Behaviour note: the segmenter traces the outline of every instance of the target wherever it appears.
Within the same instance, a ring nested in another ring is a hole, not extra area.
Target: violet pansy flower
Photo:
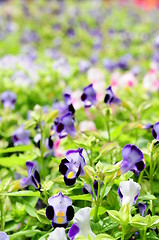
[[[65,234],[65,229],[62,227],[57,227],[54,231],[50,233],[48,238],[46,239],[49,240],[67,240],[66,233]]]
[[[121,100],[119,98],[115,97],[115,96],[112,90],[111,86],[109,86],[106,90],[106,94],[104,100],[104,101],[107,105],[111,105],[113,103],[117,104],[121,103]]]
[[[21,179],[20,183],[20,187],[23,188],[24,188],[30,185],[34,186],[36,190],[40,190],[41,186],[40,182],[40,178],[37,162],[33,162],[27,161],[26,164],[28,175],[27,177]]]
[[[4,232],[0,231],[0,239],[3,240],[9,240],[9,236]]]
[[[143,154],[140,149],[135,146],[136,145],[127,144],[122,150],[122,155],[123,159],[121,163],[121,169],[120,167],[121,174],[125,173],[130,170],[131,171],[135,173],[138,176],[141,171],[145,168],[144,158]]]
[[[96,105],[97,100],[96,97],[96,91],[94,89],[92,84],[89,85],[83,89],[83,93],[81,97],[81,99],[84,103],[85,107],[91,107],[92,105]]]
[[[13,110],[16,102],[16,98],[17,98],[15,93],[12,92],[8,90],[8,91],[3,92],[0,97],[1,98],[1,102],[2,102],[4,108],[11,108],[9,109]]]
[[[68,222],[72,220],[74,215],[74,210],[72,206],[72,200],[68,197],[64,196],[60,191],[59,194],[56,195],[49,198],[48,200],[49,206],[47,206],[46,211],[46,215],[48,219],[52,221],[52,226],[53,228],[60,227],[65,228],[68,226]]]
[[[131,178],[129,181],[124,181],[120,182],[118,190],[118,193],[123,207],[125,204],[129,204],[130,208],[131,208],[133,204],[135,204],[139,195],[141,187],[138,183],[134,182]]]
[[[54,122],[55,127],[54,125],[54,127],[56,131],[57,135],[58,133],[59,138],[63,138],[67,136],[67,135],[71,135],[69,136],[74,137],[76,135],[76,131],[74,125],[74,119],[72,115],[73,114],[69,112],[69,113],[66,114],[59,119],[57,118]]]
[[[141,216],[145,216],[144,215],[146,208],[146,204],[145,204],[141,202],[138,203],[138,208],[141,215]]]
[[[30,137],[29,139],[30,135],[30,132],[24,129],[24,126],[22,125],[13,132],[12,139],[14,146],[21,145],[28,145],[30,142]]]
[[[95,235],[92,231],[90,225],[90,216],[91,208],[87,207],[80,209],[75,215],[73,220],[73,224],[70,229],[68,233],[69,239],[72,240],[76,239],[78,237],[84,237],[84,239],[87,239],[88,235],[93,240],[95,239]]]
[[[83,193],[86,194],[92,194],[92,198],[94,199],[94,197],[91,185],[89,184],[84,184],[84,186],[82,190]],[[93,183],[94,193],[95,191],[95,195],[97,198],[98,188],[98,182],[96,179]],[[103,182],[101,182],[100,187],[103,185]]]
[[[59,166],[59,170],[62,175],[64,175],[64,180],[66,185],[70,186],[75,184],[76,180],[78,177],[79,176],[83,176],[85,173],[83,167],[86,165],[85,160],[82,154],[83,149],[80,148],[76,150],[71,150],[67,151],[65,155],[65,159],[62,160]]]
[[[64,102],[57,102],[53,103],[53,109],[57,109],[59,112],[59,114],[57,115],[62,116],[69,112],[72,113],[73,116],[75,114],[75,110],[71,102],[71,95],[69,93],[65,93],[63,94],[64,100]]]
[[[154,124],[152,130],[152,134],[155,140],[156,139],[158,142],[159,140],[159,122],[158,122]]]

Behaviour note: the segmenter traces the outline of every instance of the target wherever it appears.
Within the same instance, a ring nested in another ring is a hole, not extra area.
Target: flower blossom
[[[123,207],[125,204],[129,204],[130,208],[131,208],[133,204],[135,204],[139,195],[139,194],[141,187],[138,183],[134,182],[131,178],[129,181],[124,181],[120,182],[118,190],[118,193]]]
[[[85,238],[86,240],[88,236],[90,236],[92,240],[93,240],[95,239],[95,235],[92,231],[90,225],[90,216],[91,208],[87,207],[86,207],[79,210],[78,211],[75,215],[73,220],[73,224],[70,229],[68,233],[70,240],[73,240],[80,236]]]
[[[139,171],[140,172],[145,168],[145,164],[143,160],[144,158],[143,154],[140,149],[135,146],[136,145],[127,144],[122,150],[122,155],[123,159],[121,163],[121,169],[120,169],[122,174],[125,173],[130,170],[131,171],[135,173],[137,175],[139,175]]]
[[[68,197],[64,196],[60,191],[59,194],[56,195],[49,198],[48,200],[49,206],[47,206],[46,211],[46,215],[48,219],[52,221],[52,226],[53,228],[57,228],[60,227],[65,228],[68,226],[68,222],[72,220],[74,215],[74,210],[72,206],[72,200]]]
[[[27,161],[26,164],[28,175],[27,177],[21,179],[20,183],[20,187],[23,188],[24,188],[30,185],[34,186],[36,190],[40,190],[41,186],[40,181],[40,177],[38,169],[38,166],[36,162],[33,162]]]
[[[79,177],[77,176],[82,176],[85,174],[84,171],[83,167],[86,165],[85,160],[82,154],[83,149],[80,148],[76,150],[71,150],[67,151],[65,155],[65,159],[62,160],[59,166],[59,170],[62,175],[64,175],[64,180],[66,185],[70,186],[75,184],[76,180]]]

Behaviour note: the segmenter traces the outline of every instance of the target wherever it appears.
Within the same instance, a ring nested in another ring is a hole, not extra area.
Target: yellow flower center
[[[72,172],[70,172],[67,177],[69,178],[67,179],[71,179],[73,177],[74,173]]]
[[[63,217],[65,216],[64,212],[60,211],[62,212],[58,212],[57,215],[57,222],[60,224],[64,223],[63,222]]]

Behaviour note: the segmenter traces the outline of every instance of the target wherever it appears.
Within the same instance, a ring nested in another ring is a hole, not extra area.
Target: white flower
[[[133,204],[135,204],[139,194],[141,187],[138,183],[134,182],[131,178],[129,181],[126,181],[120,182],[118,191],[120,199],[121,199],[122,205],[123,207],[125,204],[129,204],[130,208],[131,208]]]
[[[65,233],[65,229],[60,227],[61,228],[57,227],[52,233],[51,232],[47,240],[67,240],[66,234]]]
[[[0,230],[0,240],[9,240],[9,239],[8,235],[4,232],[1,232]]]
[[[73,240],[80,236],[85,238],[86,240],[88,236],[90,236],[92,240],[96,239],[95,238],[95,234],[92,231],[90,225],[90,216],[91,208],[87,207],[80,209],[75,215],[73,221],[74,224],[71,227],[69,231],[68,235],[71,240]]]

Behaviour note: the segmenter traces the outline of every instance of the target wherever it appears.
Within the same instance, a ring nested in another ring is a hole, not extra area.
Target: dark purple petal
[[[46,217],[50,220],[52,220],[54,217],[54,210],[52,206],[47,206],[46,211]]]
[[[67,221],[71,221],[73,219],[74,215],[74,210],[72,206],[68,206],[66,212]]]
[[[74,185],[76,181],[76,177],[74,178],[68,178],[65,176],[64,175],[64,180],[66,185],[69,186],[70,186]]]
[[[64,125],[62,123],[58,123],[57,128],[56,129],[57,133],[61,133],[64,129]]]
[[[135,164],[139,172],[143,171],[143,170],[145,167],[145,165],[143,161],[141,161]]]
[[[139,195],[139,193],[135,196],[133,204],[135,204]]]
[[[141,170],[144,166],[144,164],[138,163],[144,160],[143,159],[143,154],[140,149],[138,149],[135,145],[127,144],[122,150],[123,162],[122,160],[121,167],[121,173],[124,173],[128,171],[128,170],[133,171],[139,172],[138,171],[140,170],[137,168],[141,168]]]
[[[67,228],[68,224],[68,222],[61,224],[55,223],[53,220],[52,222],[52,227],[55,228],[60,227]]]
[[[152,134],[154,138],[154,139],[159,140],[159,122],[158,122],[153,125]]]
[[[68,169],[68,167],[64,164],[69,161],[65,159],[63,159],[60,164],[59,167],[59,172],[63,175],[65,175]]]
[[[68,234],[68,238],[69,236],[70,240],[74,240],[76,235],[78,234],[80,230],[78,226],[75,224],[73,224],[69,230]]]
[[[122,203],[122,201],[123,196],[120,190],[120,186],[118,189],[118,194],[120,198],[120,199]]]
[[[139,202],[138,205],[139,211],[142,217],[143,215],[144,217],[144,215],[146,208],[146,204],[145,204],[141,202]]]

